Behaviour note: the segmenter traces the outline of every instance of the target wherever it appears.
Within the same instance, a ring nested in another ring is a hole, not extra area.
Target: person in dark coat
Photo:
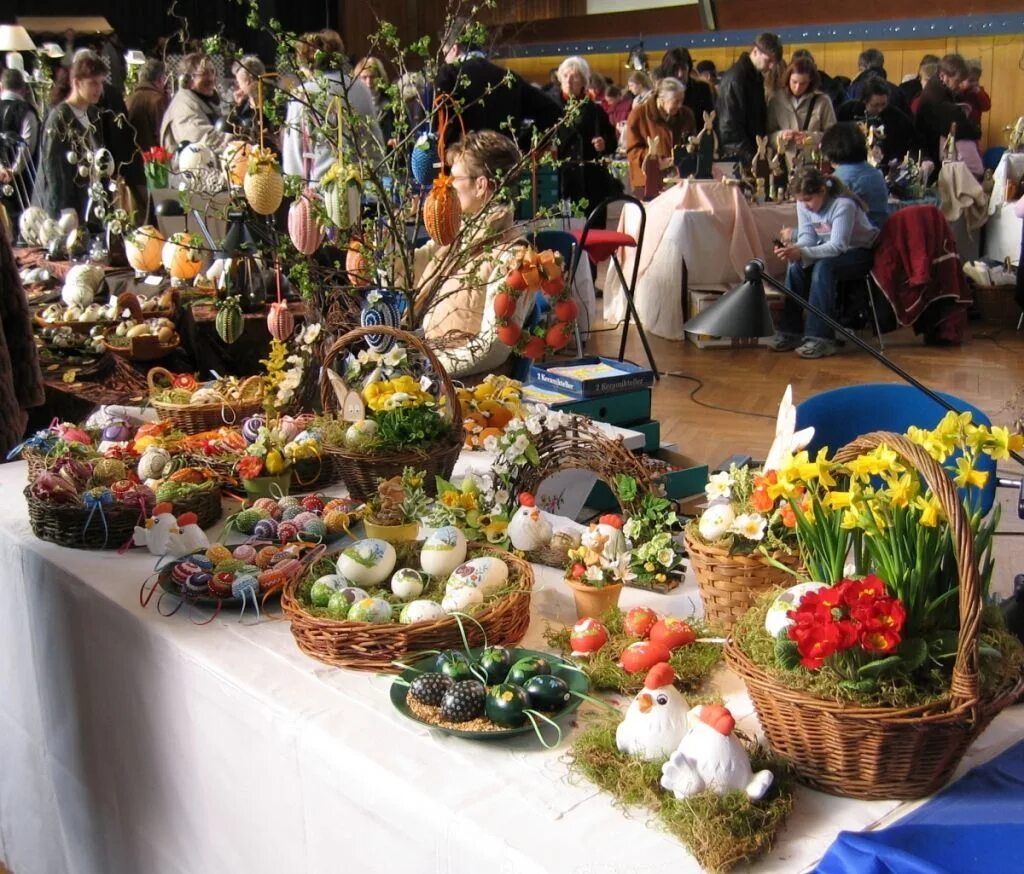
[[[163,62],[157,59],[149,59],[141,66],[136,87],[126,102],[129,122],[135,130],[136,143],[140,151],[147,151],[160,143],[159,133],[161,122],[169,101],[166,89],[166,68]]]
[[[903,96],[906,106],[909,111],[913,101],[921,94],[924,86],[925,80],[922,74],[922,68],[930,64],[938,64],[940,59],[937,55],[931,54],[925,54],[920,61],[917,75],[910,79],[901,83],[898,87]]]
[[[79,176],[77,164],[69,162],[67,155],[74,152],[80,162],[86,150],[94,151],[104,145],[100,115],[96,107],[102,97],[107,69],[105,63],[92,51],[82,51],[76,57],[69,72],[70,92],[66,98],[55,106],[46,118],[41,144],[39,170],[33,195],[33,204],[41,207],[53,218],[58,218],[63,209],[70,208],[76,211],[82,224],[86,224],[86,209],[89,198],[88,177]]]
[[[844,103],[837,112],[837,120],[841,122],[862,121],[870,125],[882,125],[884,129],[884,137],[881,143],[882,165],[887,166],[892,160],[901,161],[908,152],[916,158],[917,138],[914,122],[904,113],[888,104],[888,90],[882,81],[875,79],[866,82],[862,90],[862,99]]]
[[[17,228],[18,219],[31,197],[38,156],[40,120],[36,111],[29,98],[29,92],[23,76],[19,70],[8,68],[0,72],[0,203],[5,209],[12,228]]]
[[[445,63],[438,72],[435,82],[435,94],[449,95],[460,109],[462,124],[466,131],[493,130],[511,135],[524,148],[530,148],[531,128],[542,133],[551,129],[559,122],[561,114],[559,105],[540,89],[533,87],[520,76],[494,64],[472,45],[466,34],[466,21],[455,21],[441,40]],[[452,139],[459,136],[460,124],[449,125]],[[508,130],[510,117],[512,129]]]
[[[699,126],[703,122],[703,112],[710,112],[715,109],[715,97],[711,84],[695,75],[695,69],[691,54],[688,49],[680,47],[669,50],[664,56],[659,71],[659,78],[671,77],[677,79],[685,86],[686,93],[683,105],[691,111]]]
[[[980,129],[969,118],[963,107],[956,100],[963,82],[967,79],[967,64],[960,55],[952,54],[943,57],[940,62],[938,76],[928,81],[923,90],[915,119],[918,142],[924,156],[939,164],[940,159],[939,150],[940,139],[950,133],[952,125],[956,123],[956,139],[961,140],[976,140],[980,138]]]
[[[617,147],[616,131],[607,114],[587,93],[587,85],[590,79],[589,65],[583,58],[574,56],[565,59],[558,68],[561,91],[559,97],[564,116],[557,129],[556,138],[557,155],[560,161],[560,176],[562,196],[576,202],[586,198],[588,204],[587,213],[608,196],[618,191],[618,186],[612,178],[607,167],[600,159],[614,155]],[[607,219],[605,214],[598,216],[597,227],[604,227]]]
[[[780,63],[784,48],[776,34],[762,33],[755,40],[750,52],[742,53],[736,63],[721,76],[717,105],[720,134],[720,154],[725,158],[750,163],[756,151],[756,137],[767,135],[767,109],[764,76]]]
[[[876,48],[869,48],[862,52],[858,59],[859,74],[852,81],[846,91],[847,100],[854,100],[861,99],[861,91],[866,82],[874,78],[879,78],[885,83],[888,93],[890,105],[903,111],[908,111],[908,107],[899,88],[887,80],[887,75],[884,65],[884,54]]]

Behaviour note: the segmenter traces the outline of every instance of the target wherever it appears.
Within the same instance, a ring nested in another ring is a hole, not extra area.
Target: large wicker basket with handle
[[[477,611],[472,617],[477,621],[463,620],[461,631],[459,620],[451,615],[441,619],[408,624],[378,624],[337,620],[315,616],[305,610],[298,596],[300,578],[288,583],[283,591],[281,604],[299,648],[311,657],[338,667],[396,673],[400,669],[392,663],[424,651],[463,647],[464,637],[471,647],[487,644],[510,646],[519,642],[526,633],[530,619],[530,602],[534,579],[532,566],[512,554],[489,546],[474,543],[469,545],[470,557],[494,556],[501,559],[509,567],[510,592]]]
[[[259,376],[250,376],[241,383],[238,398],[224,398],[218,402],[198,404],[176,403],[156,399],[155,395],[167,387],[160,382],[172,384],[176,374],[162,367],[153,367],[146,373],[152,405],[159,419],[172,422],[177,429],[187,434],[195,434],[216,429],[224,425],[241,425],[242,420],[261,411],[264,399],[262,381]]]
[[[449,434],[433,445],[386,453],[362,452],[326,442],[322,448],[336,458],[339,472],[352,497],[364,501],[376,493],[378,480],[400,476],[404,468],[412,467],[426,472],[425,487],[430,494],[435,492],[435,476],[449,478],[462,447],[462,421],[461,406],[450,378],[432,351],[414,334],[382,325],[354,329],[335,341],[325,354],[321,369],[321,400],[324,413],[329,414],[337,408],[337,399],[328,374],[336,358],[352,345],[371,335],[388,335],[424,357],[438,378],[438,401],[444,400],[443,412],[453,423]]]
[[[732,639],[725,648],[727,662],[744,680],[773,752],[789,761],[799,779],[817,789],[839,795],[867,799],[901,799],[921,797],[935,792],[950,778],[967,749],[999,711],[1013,702],[1024,687],[1024,677],[1014,675],[986,697],[980,693],[978,643],[982,609],[980,585],[973,540],[955,487],[943,469],[920,447],[894,433],[876,432],[858,438],[837,453],[836,460],[847,461],[884,444],[916,468],[938,498],[950,522],[959,573],[959,637],[949,693],[938,701],[911,707],[869,707],[818,698],[780,684]]]

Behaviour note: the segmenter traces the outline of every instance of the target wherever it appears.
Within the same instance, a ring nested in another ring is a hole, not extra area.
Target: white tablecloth
[[[1015,263],[1019,260],[1021,251],[1021,240],[1024,223],[1015,213],[1016,201],[1002,204],[989,218],[984,230],[984,257],[998,261],[1002,261],[1008,257]]]
[[[773,240],[784,226],[795,227],[797,219],[795,203],[750,205],[738,187],[714,181],[683,180],[646,205],[646,224],[638,278],[634,295],[637,311],[645,329],[668,340],[684,338],[683,264],[686,263],[688,289],[727,290],[742,280],[746,264],[753,258],[764,258],[768,269],[779,276],[784,271],[781,262],[771,256]],[[624,319],[627,305],[621,284],[610,269],[604,293],[604,317],[612,323]],[[639,210],[627,205],[620,220],[619,230],[635,235],[639,234]],[[623,252],[623,271],[627,280],[631,277],[634,250],[626,248]]]
[[[646,823],[643,813],[629,819],[589,783],[569,778],[562,748],[548,752],[529,736],[510,742],[468,742],[427,731],[391,709],[386,678],[333,669],[301,654],[284,621],[245,624],[228,615],[200,628],[183,611],[168,619],[139,604],[139,585],[154,566],[151,556],[136,550],[127,555],[67,550],[33,539],[21,493],[26,467],[18,462],[0,467],[0,561],[3,565],[0,623],[0,858],[17,874],[318,874],[322,872],[610,872],[687,872],[699,870],[678,842]],[[794,814],[773,851],[755,870],[793,873],[819,857],[840,829],[862,829],[898,806],[890,802],[854,802],[800,789]],[[527,645],[541,647],[545,622],[571,619],[571,598],[554,571],[540,571]],[[1000,717],[971,752],[973,761],[1004,749],[1024,720],[1019,708]],[[658,610],[687,613],[699,603],[692,584],[669,596],[626,590],[623,605],[646,603]],[[723,672],[721,688],[743,727],[751,728],[750,705],[735,679]]]

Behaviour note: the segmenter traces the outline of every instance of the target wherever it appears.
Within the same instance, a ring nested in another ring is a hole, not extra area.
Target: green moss
[[[643,807],[659,825],[679,839],[705,869],[714,872],[726,871],[739,863],[751,860],[767,851],[792,808],[792,781],[787,771],[759,748],[752,749],[752,764],[756,770],[770,768],[777,776],[765,799],[754,803],[742,791],[719,796],[709,791],[681,800],[660,788],[661,762],[646,762],[618,751],[615,742],[615,731],[621,717],[602,718],[587,725],[578,735],[569,754],[571,769],[613,796],[622,807]]]
[[[609,640],[602,649],[586,658],[573,659],[585,673],[595,689],[618,692],[625,695],[633,695],[642,688],[645,674],[641,672],[630,674],[617,665],[622,650],[637,639],[626,634],[623,625],[623,613],[617,608],[613,608],[601,619],[609,633]],[[701,687],[722,657],[722,647],[716,644],[695,643],[675,650],[669,660],[676,674],[676,685],[681,691],[691,693]],[[567,627],[555,628],[549,627],[543,636],[550,646],[560,651],[563,656],[569,657],[571,650],[569,640],[571,629]],[[708,628],[697,619],[689,623],[699,638],[709,634]]]

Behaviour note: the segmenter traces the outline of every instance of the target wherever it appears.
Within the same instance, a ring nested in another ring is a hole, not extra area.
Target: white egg
[[[403,624],[409,624],[428,621],[435,621],[444,618],[447,614],[440,604],[429,600],[416,600],[408,603],[402,609],[399,621]]]
[[[424,589],[424,581],[420,572],[410,568],[401,568],[392,575],[391,582],[391,591],[399,598],[405,602],[419,597]]]
[[[351,449],[358,450],[366,447],[377,434],[378,427],[376,422],[372,420],[359,420],[348,427],[344,436],[344,442],[346,447]]]
[[[445,613],[467,612],[484,604],[484,594],[477,588],[456,588],[448,591],[441,602],[441,607]]]
[[[508,566],[500,559],[492,557],[481,557],[466,562],[455,569],[450,575],[446,585],[446,591],[450,592],[460,589],[472,589],[479,590],[482,596],[486,597],[501,588],[507,581],[509,573]]]
[[[446,526],[436,530],[424,541],[420,557],[420,565],[424,572],[432,576],[446,577],[465,561],[467,550],[467,541],[463,531],[453,526]]]
[[[340,590],[349,586],[349,582],[342,576],[338,574],[327,574],[318,578],[315,582],[325,585],[336,591]]]
[[[735,518],[735,513],[728,504],[718,504],[710,507],[703,513],[698,524],[699,533],[706,541],[716,541],[727,534]]]
[[[374,538],[368,538],[357,542],[343,550],[337,561],[337,569],[339,573],[354,583],[361,586],[377,586],[389,578],[393,571],[397,560],[396,552],[393,546],[386,541]]]
[[[807,582],[795,585],[786,589],[777,596],[767,611],[765,618],[765,629],[772,637],[776,637],[784,629],[794,623],[787,615],[788,611],[795,609],[804,595],[810,592],[826,587],[826,583],[816,582]]]
[[[370,597],[367,591],[359,587],[349,586],[346,581],[345,585],[338,589],[339,594],[343,595],[347,601],[351,604],[363,599]]]

